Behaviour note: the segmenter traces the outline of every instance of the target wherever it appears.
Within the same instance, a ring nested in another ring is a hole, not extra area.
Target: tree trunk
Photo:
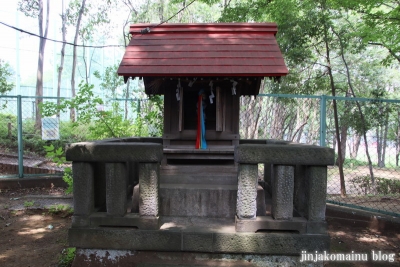
[[[387,141],[388,129],[388,125],[389,115],[388,108],[386,108],[386,111],[384,127],[383,141],[382,158],[382,166],[378,166],[381,167],[385,167],[385,159],[386,153]],[[386,105],[389,105],[389,103],[386,103]]]
[[[57,90],[57,105],[60,105],[61,89],[61,84],[63,68],[65,55],[66,37],[66,19],[64,9],[64,1],[62,1],[62,40],[63,42],[61,52],[61,56],[60,65],[58,69],[58,73]],[[57,117],[59,118],[60,116],[59,112],[57,112]]]
[[[365,127],[365,120],[364,115],[362,111],[360,103],[356,101],[357,106],[359,111],[363,127],[363,134],[366,153],[368,160],[369,170],[371,178],[371,182],[373,190],[373,192],[376,192],[375,187],[375,180],[374,175],[371,158],[369,152],[367,138],[366,133],[367,131]],[[338,38],[340,43],[341,56],[345,66],[346,70],[348,84],[350,89],[353,96],[356,97],[352,84],[350,76],[350,74],[348,66],[344,56],[343,45],[342,41],[339,35],[335,32],[333,28],[331,29]]]
[[[75,31],[74,43],[73,52],[72,72],[71,75],[71,96],[75,98],[76,93],[75,86],[75,76],[77,60],[77,43],[79,35],[79,30],[81,22],[82,17],[84,12],[86,1],[87,0],[82,0],[82,4],[79,12]],[[70,119],[73,123],[75,120],[75,109],[71,107],[70,114]]]
[[[338,150],[339,171],[341,190],[341,196],[344,197],[346,196],[345,177],[344,179],[342,152],[341,150],[342,148],[340,137],[339,126],[339,122],[337,108],[336,100],[334,98],[333,100],[333,106],[334,116],[335,128],[336,138]],[[326,52],[327,67],[328,73],[330,80],[330,85],[333,97],[336,96],[336,90],[333,77],[331,65],[330,53],[330,49],[328,41],[328,30],[325,24],[325,36],[324,40],[325,44]]]
[[[352,145],[351,147],[349,143],[349,147],[350,157],[352,159],[356,159],[358,152],[361,140],[361,135],[357,133],[354,135],[353,136]]]
[[[341,159],[342,161],[341,163],[343,166],[345,158],[346,154],[346,146],[348,134],[348,126],[346,125],[342,125],[340,130],[340,134],[341,152]],[[335,164],[338,166],[339,166],[339,157],[338,157]]]
[[[46,22],[44,31],[43,29],[43,1],[41,0],[39,2],[39,12],[38,17],[39,31],[39,35],[44,38],[40,38],[39,48],[38,65],[37,71],[36,92],[37,97],[35,101],[35,113],[36,111],[35,126],[36,130],[41,134],[41,120],[42,118],[40,110],[40,105],[43,101],[42,96],[43,98],[43,74],[44,56],[46,40],[48,31],[49,21],[49,14],[50,2],[51,1],[47,0],[47,5]]]

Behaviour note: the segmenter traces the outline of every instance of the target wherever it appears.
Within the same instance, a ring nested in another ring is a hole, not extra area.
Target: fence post
[[[18,141],[18,172],[19,178],[23,178],[23,147],[22,128],[22,99],[21,95],[18,95],[17,98],[17,129],[18,135],[17,133]]]
[[[326,96],[324,95],[322,95],[320,99],[320,145],[321,147],[325,147],[326,145]]]

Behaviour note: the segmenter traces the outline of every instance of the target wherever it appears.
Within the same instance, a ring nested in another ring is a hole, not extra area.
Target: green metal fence
[[[333,147],[338,155],[333,105],[336,100],[340,136],[342,141],[343,177],[339,171],[338,163],[328,169],[328,202],[346,206],[355,207],[400,217],[400,169],[399,165],[400,143],[400,100],[355,98],[323,96],[266,94],[261,94],[256,97],[240,97],[240,135],[242,139],[282,139],[296,142]],[[48,146],[52,144],[56,147],[62,146],[67,143],[102,137],[98,134],[113,127],[118,135],[137,136],[160,136],[162,132],[162,110],[157,109],[157,103],[144,99],[107,99],[104,105],[96,107],[99,112],[107,111],[119,116],[120,120],[108,121],[106,117],[96,115],[93,119],[97,123],[91,122],[87,123],[71,122],[69,110],[60,113],[57,117],[46,122],[40,134],[35,128],[36,106],[37,98],[21,96],[0,96],[0,177],[27,177],[33,175],[51,175],[62,170],[62,167],[56,166],[50,160],[45,158],[43,146]],[[56,102],[57,98],[41,98],[45,102]],[[53,131],[57,136],[57,140],[48,137]],[[58,127],[52,127],[51,122],[56,122]]]

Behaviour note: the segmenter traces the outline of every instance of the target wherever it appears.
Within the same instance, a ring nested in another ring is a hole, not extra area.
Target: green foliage
[[[64,172],[63,179],[67,184],[68,186],[65,192],[66,194],[70,194],[73,193],[73,182],[72,169],[70,167],[66,167],[65,169],[64,167]]]
[[[44,148],[46,152],[46,157],[49,158],[59,166],[63,165],[67,163],[66,159],[64,155],[65,153],[61,147],[57,148],[56,148],[51,144],[48,146],[44,146]],[[72,171],[71,167],[65,167],[64,169],[63,180],[67,183],[68,187],[66,191],[67,195],[68,194],[73,192],[73,182]]]
[[[9,64],[6,62],[0,59],[0,94],[3,94],[9,91],[11,91],[14,86],[14,85],[11,81],[10,83],[10,79],[12,75],[13,74]]]
[[[46,152],[46,157],[51,158],[53,162],[54,162],[58,165],[64,164],[66,162],[66,158],[65,158],[63,149],[60,147],[56,149],[51,143],[49,146],[44,146],[44,148]]]
[[[376,189],[376,193],[379,194],[385,195],[400,194],[400,180],[394,179],[389,179],[385,178],[375,177]],[[371,178],[368,174],[367,176],[359,176],[351,179],[350,182],[357,188],[358,188],[362,189],[365,195],[373,193],[372,186]]]
[[[70,206],[61,204],[56,204],[58,205],[53,205],[49,207],[49,214],[53,214],[56,215],[62,213],[63,213],[67,216],[71,215],[73,214],[73,210]]]
[[[27,207],[32,207],[33,206],[35,202],[33,201],[25,201],[24,203],[24,207],[29,208]]]
[[[76,248],[72,247],[74,248],[67,248],[63,250],[59,259],[58,266],[59,267],[69,267],[71,266],[76,254]]]

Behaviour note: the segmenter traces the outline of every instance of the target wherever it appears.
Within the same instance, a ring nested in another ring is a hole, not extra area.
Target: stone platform
[[[177,252],[181,251],[196,252],[221,253],[244,253],[278,255],[299,255],[302,250],[312,251],[319,250],[328,250],[329,238],[328,234],[301,234],[295,231],[269,231],[238,233],[235,229],[235,221],[231,219],[219,218],[183,217],[160,217],[160,230],[142,230],[127,226],[121,227],[97,227],[80,229],[72,227],[69,231],[69,245],[77,248],[107,249],[112,245],[113,249],[124,250],[173,251]]]

